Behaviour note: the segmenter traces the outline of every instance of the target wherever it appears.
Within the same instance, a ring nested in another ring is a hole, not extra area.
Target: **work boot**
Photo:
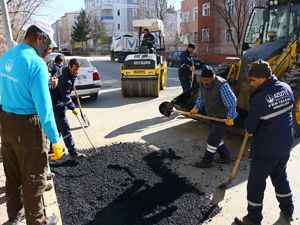
[[[281,211],[281,213],[280,214],[283,219],[289,224],[290,224],[290,222],[294,221],[292,214],[291,216],[290,216]]]
[[[215,163],[220,164],[230,164],[231,162],[231,158],[221,158],[221,157],[217,159],[216,158]]]
[[[202,160],[197,162],[193,165],[196,167],[201,168],[211,168],[212,167],[212,163],[204,161],[205,160]]]
[[[202,168],[208,168],[212,167],[213,157],[214,157],[214,153],[212,153],[206,150],[204,156],[200,162],[199,161],[194,164],[195,167]]]
[[[244,216],[242,219],[240,219],[236,217],[235,216],[234,222],[238,225],[262,225],[260,224],[262,223],[258,222],[259,223],[251,221],[248,216]]]
[[[47,182],[45,190],[45,192],[50,191],[53,187],[53,185],[49,182]]]
[[[11,219],[5,224],[12,225],[19,225],[20,222],[24,219],[25,219],[25,214],[26,213],[22,212],[16,217],[18,218]]]
[[[55,174],[51,172],[47,172],[46,175],[47,181],[52,180],[54,178]]]
[[[77,152],[78,151],[75,151],[71,153],[70,152],[70,156],[72,160],[77,160],[85,158],[87,156],[85,154]]]
[[[56,215],[52,214],[54,215],[47,217],[45,217],[41,225],[56,225],[58,223],[59,219]]]

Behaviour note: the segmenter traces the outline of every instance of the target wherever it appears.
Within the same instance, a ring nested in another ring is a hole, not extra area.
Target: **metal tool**
[[[95,151],[97,151],[90,138],[82,122],[78,116],[77,114],[76,117],[78,120],[83,130],[91,145]]]
[[[179,110],[173,109],[173,104],[169,102],[164,102],[160,104],[159,109],[162,114],[167,117],[169,117],[171,114],[171,112],[175,112],[192,118],[197,118],[211,120],[215,121],[220,122],[226,123],[226,119],[223,119],[209,116],[201,114],[191,114],[191,113]]]
[[[76,97],[80,112],[81,116],[82,122],[85,127],[89,127],[90,125],[90,123],[86,115],[84,114],[83,113],[81,105],[78,94],[77,95],[77,91],[75,85],[74,86],[74,90]]]
[[[230,182],[235,178],[238,167],[241,159],[245,150],[246,145],[249,137],[249,134],[246,132],[243,139],[240,149],[238,153],[237,160],[236,158],[235,163],[230,175],[229,179],[225,182],[220,185],[219,184],[219,188],[223,189],[227,188],[228,185],[232,183]]]

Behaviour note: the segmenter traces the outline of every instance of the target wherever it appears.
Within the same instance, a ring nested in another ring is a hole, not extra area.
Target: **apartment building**
[[[75,12],[70,12],[63,14],[65,15],[61,17],[61,21],[60,40],[60,45],[65,46],[71,46],[72,42],[71,44],[72,37],[71,39],[72,28],[75,24],[75,21],[77,21],[77,19],[80,13],[79,11],[73,11]]]

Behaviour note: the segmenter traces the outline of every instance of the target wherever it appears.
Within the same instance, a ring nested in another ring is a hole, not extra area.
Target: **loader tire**
[[[300,135],[300,69],[298,68],[296,69],[294,69],[286,73],[284,77],[283,76],[282,81],[288,84],[291,88],[293,92],[295,100],[293,112],[293,117],[295,132],[295,137],[299,137]]]

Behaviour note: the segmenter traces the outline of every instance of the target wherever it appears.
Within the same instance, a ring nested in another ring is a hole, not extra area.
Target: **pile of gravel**
[[[212,205],[209,199],[204,193],[200,192],[185,179],[172,172],[170,168],[170,164],[180,159],[171,149],[157,151],[149,146],[144,144],[136,143],[121,143],[99,148],[88,157],[80,161],[76,162],[71,161],[68,157],[51,163],[51,169],[56,175],[54,179],[56,191],[64,225],[143,225],[197,225],[217,214],[220,210],[218,206]]]

